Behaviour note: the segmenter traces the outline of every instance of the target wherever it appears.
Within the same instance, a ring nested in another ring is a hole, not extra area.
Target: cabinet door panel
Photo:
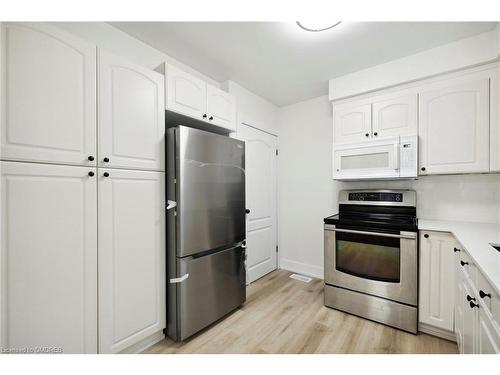
[[[165,224],[164,173],[109,169],[109,177],[104,177],[102,171],[99,177],[99,332],[99,352],[104,353],[113,353],[121,351],[151,335],[162,331],[165,327],[166,318],[165,285],[166,281],[165,266]]]
[[[85,42],[49,25],[33,23],[27,24],[7,24],[1,26],[2,41],[1,130],[1,155],[2,159],[34,161],[69,164],[95,165],[95,161],[89,161],[88,156],[96,156],[96,49],[94,45]]]
[[[203,115],[207,114],[207,96],[207,85],[204,81],[189,74],[169,64],[166,70],[166,106],[168,110],[178,112],[197,119],[203,119]]]
[[[415,135],[417,132],[417,94],[408,94],[400,97],[386,99],[380,98],[375,100],[372,106],[373,116],[373,135],[377,137],[394,136],[400,136]]]
[[[495,75],[491,80],[491,85],[490,126],[490,170],[493,172],[500,172],[500,107],[498,103],[500,103],[500,75]]]
[[[97,353],[97,191],[96,178],[88,175],[89,171],[96,172],[93,168],[10,162],[2,162],[1,195],[2,216],[1,269],[1,346],[5,348],[48,346],[61,348],[63,353]]]
[[[477,326],[477,308],[471,308],[468,300],[467,299],[468,296],[475,298],[477,298],[469,284],[467,278],[462,271],[460,276],[462,285],[463,293],[459,302],[463,304],[463,354],[476,354]]]
[[[165,121],[163,105],[164,101],[164,77],[160,74],[128,62],[121,58],[100,50],[99,55],[99,160],[100,166],[155,170],[164,170],[164,151]],[[109,158],[109,162],[102,162],[105,157]]]
[[[425,168],[425,174],[486,172],[489,170],[489,82],[487,78],[477,79],[463,79],[447,82],[434,86],[419,94],[419,103],[420,168]]]
[[[477,350],[478,354],[500,354],[500,329],[496,326],[491,317],[483,308],[480,308],[478,315],[478,335],[477,342],[478,346]]]
[[[207,85],[207,113],[210,123],[234,131],[236,130],[236,106],[234,97],[226,92],[210,85]],[[209,119],[213,117],[213,121]]]
[[[351,103],[348,105],[344,105],[334,106],[334,143],[346,143],[360,141],[367,139],[371,137],[371,104],[352,105]]]
[[[453,330],[454,295],[449,291],[453,290],[454,280],[454,254],[453,250],[455,242],[452,236],[447,233],[438,232],[422,231],[420,238],[420,255],[419,320],[424,323],[452,332]],[[423,234],[428,234],[428,238],[424,238]]]

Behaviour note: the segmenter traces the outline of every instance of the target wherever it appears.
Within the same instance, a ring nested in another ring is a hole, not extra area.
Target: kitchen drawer
[[[492,316],[493,320],[495,321],[496,325],[500,327],[500,296],[496,293],[494,289],[491,285],[481,273],[482,272],[477,272],[477,280],[476,285],[478,293],[479,298],[484,306],[483,307],[487,309]]]
[[[477,268],[471,257],[466,253],[464,248],[460,246],[460,251],[456,253],[456,260],[459,264],[459,269],[460,267],[468,278],[469,278],[473,285],[476,285],[477,276],[476,278]]]

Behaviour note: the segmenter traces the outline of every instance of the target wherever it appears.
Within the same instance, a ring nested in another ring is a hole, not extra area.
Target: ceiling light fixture
[[[297,25],[301,28],[307,31],[314,32],[318,32],[327,30],[332,28],[340,24],[342,22],[340,21],[332,22],[310,21],[312,22],[304,21],[296,21]]]

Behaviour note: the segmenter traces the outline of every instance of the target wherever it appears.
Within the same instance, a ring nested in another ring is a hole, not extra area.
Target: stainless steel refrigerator
[[[182,126],[167,129],[167,291],[167,335],[177,341],[184,340],[227,314],[242,304],[246,300],[245,249],[245,155],[244,142],[216,134]]]

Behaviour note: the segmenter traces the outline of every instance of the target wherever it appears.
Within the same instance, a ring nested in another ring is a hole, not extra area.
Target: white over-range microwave
[[[356,143],[344,144],[335,144],[333,148],[333,179],[338,180],[397,179],[411,179],[417,177],[418,136],[398,136],[396,137],[390,137]]]

